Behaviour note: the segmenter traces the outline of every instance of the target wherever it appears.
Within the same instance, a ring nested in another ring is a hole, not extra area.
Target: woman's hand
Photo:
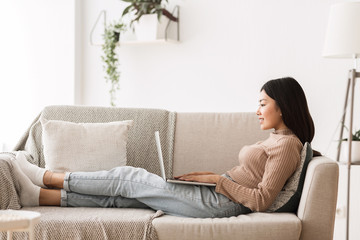
[[[174,177],[176,179],[187,181],[201,182],[208,183],[216,183],[219,181],[220,177],[220,175],[218,175],[212,172],[193,172],[191,173],[190,173]]]
[[[201,172],[193,172],[186,174],[185,174],[178,176],[173,177],[176,179],[180,179],[182,177],[193,175],[212,175],[216,173],[211,172],[203,171]]]

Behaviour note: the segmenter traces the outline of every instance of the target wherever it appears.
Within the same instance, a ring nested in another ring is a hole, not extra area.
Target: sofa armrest
[[[0,152],[0,160],[10,161],[11,157],[15,157],[15,153],[7,152]]]
[[[338,164],[334,161],[326,157],[322,156],[320,157],[314,157],[312,161],[310,161],[307,171],[303,190],[297,214],[302,222],[302,227],[301,240],[314,240],[319,239],[324,240],[329,239],[327,240],[333,239],[333,234],[335,218],[338,188],[339,168]]]
[[[16,189],[18,188],[17,180],[16,182],[12,171],[12,167],[10,163],[10,160],[13,154],[11,153],[0,153],[0,191],[1,195],[0,202],[0,209],[16,209],[16,210],[21,208],[19,200]]]

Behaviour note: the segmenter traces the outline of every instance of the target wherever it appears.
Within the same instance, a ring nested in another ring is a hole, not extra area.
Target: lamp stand
[[[351,165],[351,161],[352,155],[351,157],[352,147],[352,139],[353,121],[354,99],[354,91],[356,78],[360,78],[360,73],[355,71],[357,70],[352,68],[349,72],[348,82],[346,92],[343,115],[342,117],[340,134],[338,146],[337,157],[336,161],[339,162],[340,156],[341,146],[343,134],[343,130],[345,126],[345,121],[346,111],[347,105],[349,101],[349,92],[351,89],[350,96],[350,120],[349,127],[348,132],[349,130],[348,144],[349,148],[348,149],[347,174],[347,194],[346,217],[346,239],[348,240],[349,238],[349,220],[350,198],[350,181]]]

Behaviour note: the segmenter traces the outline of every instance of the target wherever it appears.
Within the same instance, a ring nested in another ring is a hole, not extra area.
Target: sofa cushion
[[[264,140],[269,137],[271,130],[264,131],[260,129],[257,117],[254,112],[240,112],[238,113],[177,113],[175,136],[174,157],[174,176],[196,171],[211,171],[220,174],[222,174],[231,169],[235,166],[239,165],[238,154],[243,146],[253,144],[260,140]]]
[[[126,155],[126,148],[128,137],[128,130],[134,121],[120,121],[104,123],[75,123],[66,121],[54,120],[49,120],[42,118],[41,122],[43,130],[43,147],[45,162],[45,168],[56,172],[75,171],[88,171],[109,170],[115,167],[126,165],[127,160]]]
[[[167,239],[178,240],[188,239],[207,240],[212,239],[216,240],[243,239],[241,240],[266,239],[289,240],[295,239],[297,240],[300,238],[301,230],[301,222],[294,213],[252,213],[226,218],[188,218],[171,216],[167,215],[154,219],[153,224],[156,230],[159,240]]]
[[[270,212],[295,212],[297,211],[301,196],[305,179],[306,173],[307,168],[309,163],[312,158],[313,153],[310,144],[306,142],[303,147],[301,154],[301,158],[300,163],[293,175],[289,178],[282,190],[278,195],[274,202],[267,211]]]
[[[14,148],[14,151],[22,150],[28,152],[30,156],[28,161],[41,167],[45,167],[45,161],[42,146],[42,127],[40,121],[41,118],[52,120],[56,120],[67,121],[77,123],[103,123],[116,121],[133,120],[134,124],[129,131],[127,150],[127,165],[144,168],[153,173],[160,175],[160,171],[154,135],[154,131],[159,131],[162,142],[163,155],[166,174],[168,176],[172,176],[173,164],[173,151],[176,113],[165,110],[159,109],[129,108],[99,107],[91,106],[46,106],[43,110],[32,123]]]
[[[38,239],[121,239],[157,239],[156,233],[153,229],[151,223],[153,219],[159,216],[156,212],[150,209],[120,208],[83,208],[61,207],[26,207],[21,210],[37,211],[41,214],[40,222],[35,226],[35,238]],[[21,232],[14,234],[14,239],[27,239],[27,233]],[[0,232],[0,239],[6,239],[6,231],[2,236]]]

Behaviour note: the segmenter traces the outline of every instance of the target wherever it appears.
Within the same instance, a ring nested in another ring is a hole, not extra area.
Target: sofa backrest
[[[261,131],[258,119],[255,112],[240,112],[238,113],[177,113],[175,133],[173,172],[174,176],[194,171],[211,171],[220,174],[225,172],[238,164],[238,155],[241,148],[245,145],[250,145],[267,138],[270,131]]]
[[[68,121],[78,123],[96,123],[129,120],[133,120],[134,124],[129,131],[127,146],[127,164],[132,166],[145,168],[150,172],[160,175],[160,170],[158,156],[155,141],[154,132],[159,131],[162,139],[162,143],[165,171],[168,176],[172,175],[174,133],[175,129],[176,113],[161,109],[122,108],[87,106],[47,106],[33,122],[15,147],[13,151],[24,150],[30,154],[31,162],[41,167],[45,167],[45,160],[43,152],[42,131],[42,127],[40,119]]]
[[[240,149],[245,145],[253,144],[268,137],[270,131],[265,131],[261,130],[255,113],[177,113],[177,118],[175,132],[174,155],[173,172],[174,176],[194,171],[211,171],[220,174],[230,169],[238,164],[238,154]],[[336,208],[339,170],[337,163],[326,157],[322,156],[320,157],[314,157],[309,164],[306,175],[302,194],[297,214],[302,222],[302,227],[301,240],[332,239],[334,226]]]

